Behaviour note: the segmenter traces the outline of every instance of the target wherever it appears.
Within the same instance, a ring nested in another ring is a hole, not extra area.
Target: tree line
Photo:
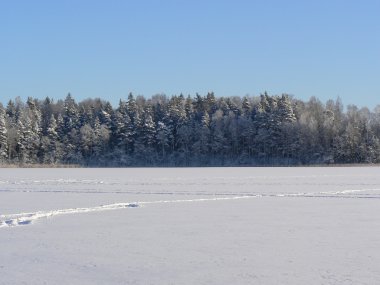
[[[171,96],[157,95],[147,98],[131,94],[115,108],[107,101],[98,98],[84,100],[78,103],[69,93],[64,100],[54,101],[48,97],[44,100],[29,98],[24,102],[19,98],[9,101],[6,106],[0,105],[0,164],[74,164],[86,166],[244,166],[269,165],[292,165],[346,163],[380,163],[380,105],[374,111],[350,105],[345,108],[339,99],[323,103],[314,97],[305,102],[284,94],[280,96],[265,93],[259,96],[233,97],[217,97],[211,92],[204,96],[197,94],[193,97],[180,95]]]

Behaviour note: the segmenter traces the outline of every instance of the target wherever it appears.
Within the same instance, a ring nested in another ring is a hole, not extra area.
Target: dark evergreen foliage
[[[307,102],[300,101],[285,94],[278,96],[271,96],[265,93],[257,97],[217,97],[211,92],[204,96],[197,94],[193,97],[156,95],[149,99],[129,94],[126,101],[120,100],[119,106],[115,109],[107,102],[100,99],[88,99],[77,103],[69,93],[64,100],[55,102],[49,98],[41,101],[29,97],[25,104],[19,98],[9,101],[5,109],[0,103],[0,164],[76,164],[88,166],[223,166],[290,165],[345,163],[380,163],[380,106],[372,112],[365,108],[360,109],[350,104],[345,112],[340,100],[335,101],[329,100],[325,105],[313,97]]]

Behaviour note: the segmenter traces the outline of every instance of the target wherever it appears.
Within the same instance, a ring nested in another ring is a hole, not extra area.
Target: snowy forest
[[[197,94],[193,97],[180,95],[176,96],[157,95],[147,98],[131,94],[115,108],[108,102],[101,99],[87,99],[77,103],[69,93],[64,100],[55,101],[49,98],[42,100],[28,98],[25,103],[19,98],[9,101],[6,106],[0,105],[0,164],[27,165],[31,164],[54,165],[70,164],[84,166],[233,166],[329,164],[362,163],[380,163],[380,105],[374,111],[350,105],[345,108],[339,99],[323,103],[314,97],[306,102],[285,94],[272,96],[265,93],[259,96],[235,97],[216,97],[212,92],[204,96]]]

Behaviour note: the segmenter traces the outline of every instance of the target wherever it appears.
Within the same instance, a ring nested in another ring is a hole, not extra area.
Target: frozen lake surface
[[[344,168],[217,168],[139,169],[0,169],[0,284],[208,284],[380,284],[380,169],[376,167]]]

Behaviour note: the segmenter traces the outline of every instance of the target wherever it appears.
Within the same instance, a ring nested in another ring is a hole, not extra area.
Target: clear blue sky
[[[0,102],[5,102],[18,96],[43,98],[49,96],[56,99],[64,98],[69,91],[78,100],[90,97],[101,97],[114,103],[131,92],[148,96],[158,93],[173,94],[192,94],[213,91],[219,96],[236,95],[257,95],[266,90],[271,94],[288,93],[305,100],[315,95],[323,101],[340,96],[344,104],[373,107],[380,103],[380,1],[335,0],[305,1],[206,0],[108,1],[84,0],[62,1],[0,1]]]

